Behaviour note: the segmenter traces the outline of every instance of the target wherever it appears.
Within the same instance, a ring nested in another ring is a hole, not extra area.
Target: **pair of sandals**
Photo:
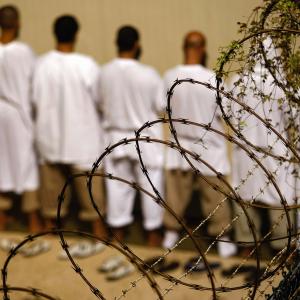
[[[179,261],[174,260],[169,262],[168,263],[164,257],[162,257],[162,258],[158,256],[159,257],[154,257],[149,259],[145,261],[144,267],[145,269],[149,269],[151,268],[161,273],[165,273],[170,272],[176,270],[180,265]],[[185,272],[196,273],[204,272],[207,270],[205,265],[201,259],[197,264],[199,257],[193,257],[186,263],[185,263],[183,267]],[[209,263],[210,270],[215,269],[220,267],[222,265],[218,262],[210,262],[212,263]],[[151,266],[154,265],[153,267]]]
[[[51,247],[49,242],[48,242],[44,240],[36,240],[21,248],[18,251],[22,256],[27,257],[33,257],[46,252],[50,250]],[[21,241],[17,239],[2,238],[0,241],[0,249],[4,251],[9,252],[13,250]]]
[[[235,265],[230,268],[226,269],[222,271],[222,276],[226,277],[229,276],[235,272],[238,267],[238,271],[235,273],[238,275],[244,275],[244,281],[247,282],[251,282],[253,281],[264,274],[265,270],[265,268],[261,267],[258,271],[257,268],[255,265],[243,265],[239,267],[239,265]]]
[[[113,281],[118,280],[127,276],[134,272],[135,268],[130,264],[127,263],[122,257],[118,256],[114,256],[109,258],[105,261],[102,264],[98,269],[98,271],[102,273],[106,273],[106,279],[109,281]]]
[[[127,276],[134,272],[135,268],[130,264],[127,263],[122,257],[118,256],[113,256],[115,257],[111,257],[105,261],[103,263],[97,270],[102,273],[106,273],[106,280],[111,281],[118,280]],[[154,257],[145,261],[143,267],[147,270],[151,268],[154,263],[153,269],[161,273],[169,272],[178,268],[180,263],[176,261],[172,261],[169,263],[166,262],[165,258],[159,259],[161,257]]]
[[[186,272],[190,272],[191,274],[195,273],[199,273],[207,271],[206,265],[204,264],[203,260],[200,260],[198,263],[199,257],[192,257],[184,266],[184,271]],[[208,265],[211,271],[218,268],[222,265],[218,262],[208,262]]]
[[[178,261],[174,260],[170,262],[166,262],[168,261],[163,257],[158,256],[156,257],[155,257],[147,259],[144,263],[144,267],[146,270],[151,269],[160,273],[165,273],[170,272],[176,270],[179,266],[180,265]]]
[[[97,254],[101,252],[105,249],[106,246],[102,243],[98,242],[82,241],[73,244],[69,246],[68,250],[70,254],[73,258],[86,258]],[[59,255],[58,258],[62,260],[64,260],[68,259],[68,255],[67,255],[66,251],[62,250]]]
[[[94,243],[87,241],[83,241],[74,244],[69,247],[69,251],[72,257],[77,258],[85,258],[97,254],[101,252],[105,249],[105,245],[101,243]],[[44,240],[36,240],[21,248],[18,251],[22,256],[27,257],[32,257],[49,251],[51,247],[49,242]],[[17,239],[2,238],[0,241],[0,249],[4,251],[9,252],[16,247],[21,241]],[[66,253],[63,249],[59,255],[59,259],[63,260],[68,258]]]
[[[122,257],[118,256],[113,256],[115,257],[111,257],[105,261],[103,263],[97,270],[102,273],[107,273],[106,279],[110,281],[118,280],[127,276],[134,272],[134,267],[124,261]],[[173,271],[177,269],[180,265],[179,261],[174,260],[168,263],[165,258],[161,258],[158,256],[156,257],[150,258],[145,261],[143,267],[147,270],[152,269],[161,273],[165,273]],[[203,262],[201,261],[197,264],[198,257],[194,257],[187,262],[184,266],[184,270],[187,271],[193,267],[192,273],[195,273],[207,271]],[[220,268],[221,264],[217,262],[209,263],[209,267],[212,269]]]

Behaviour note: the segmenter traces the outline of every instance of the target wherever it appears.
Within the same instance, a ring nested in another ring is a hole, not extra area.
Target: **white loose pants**
[[[132,215],[136,190],[131,185],[115,180],[107,179],[107,195],[108,199],[107,210],[107,221],[110,226],[115,227],[122,227],[132,223],[133,219],[133,215]],[[126,158],[115,160],[110,160],[106,162],[106,171],[113,175],[135,183],[152,194],[154,194],[150,184],[141,169],[139,162]],[[143,216],[143,225],[146,230],[154,230],[159,228],[163,222],[163,208],[156,203],[153,198],[142,192],[141,193],[141,204]],[[147,169],[152,182],[163,198],[163,170],[158,168],[156,169]]]

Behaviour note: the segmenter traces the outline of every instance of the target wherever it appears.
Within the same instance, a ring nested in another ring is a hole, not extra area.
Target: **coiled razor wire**
[[[68,178],[58,198],[56,228],[46,232],[30,235],[11,250],[2,268],[2,286],[3,300],[9,300],[11,292],[20,292],[47,299],[59,299],[34,288],[9,286],[10,263],[24,246],[39,238],[49,235],[57,235],[75,272],[98,299],[107,299],[100,286],[96,287],[88,278],[69,252],[69,246],[65,238],[65,234],[99,241],[116,250],[133,264],[140,274],[138,278],[128,283],[127,287],[122,289],[116,299],[124,298],[135,289],[142,280],[146,280],[153,291],[153,298],[162,299],[170,293],[175,293],[179,286],[194,289],[200,294],[204,291],[210,291],[213,300],[220,294],[240,290],[245,292],[243,299],[254,299],[266,296],[269,299],[295,299],[300,297],[298,283],[299,263],[297,245],[299,234],[297,225],[291,218],[289,212],[298,210],[297,195],[298,191],[296,184],[299,179],[299,142],[300,80],[299,76],[300,64],[300,54],[298,37],[300,32],[300,9],[298,1],[286,0],[264,0],[264,6],[255,9],[246,24],[240,24],[240,32],[245,36],[238,41],[234,41],[229,47],[221,52],[216,69],[216,85],[198,81],[191,78],[176,80],[167,93],[166,115],[162,118],[147,122],[130,137],[126,137],[117,143],[108,146],[93,165],[91,172],[79,173]],[[117,239],[110,228],[106,228],[115,242],[97,237],[89,233],[64,229],[61,216],[61,210],[68,186],[77,178],[84,177],[87,181],[87,186],[91,202],[100,219],[105,222],[104,217],[94,201],[92,190],[94,176],[100,176],[108,180],[114,180],[130,186],[140,193],[144,193],[173,216],[184,232],[184,236],[172,248],[165,251],[156,262],[149,266],[124,242]],[[181,217],[174,212],[152,182],[142,154],[141,145],[156,144],[170,148],[183,157],[195,175],[201,178],[215,190],[222,194],[223,200],[191,231]],[[233,187],[226,177],[201,157],[201,153],[197,153],[183,147],[175,126],[195,126],[203,131],[203,137],[197,137],[200,142],[206,134],[213,135],[215,139],[222,138],[239,149],[253,161],[253,166],[241,180],[238,186]],[[217,109],[220,109],[224,121],[230,130],[224,132],[214,128],[212,120],[206,124],[178,117],[172,117],[172,99],[178,85],[201,85],[216,94]],[[215,243],[221,241],[226,242],[222,238],[233,228],[234,223],[243,215],[247,220],[254,241],[234,241],[238,245],[252,246],[252,250],[225,281],[218,285],[206,257]],[[248,84],[252,84],[252,90],[262,106],[266,101],[274,101],[255,81],[252,76],[254,67],[259,62],[272,77],[274,87],[280,89],[284,94],[282,101],[286,108],[287,120],[282,132],[274,125],[268,114],[260,115],[246,101]],[[153,191],[147,190],[135,183],[119,177],[115,174],[97,172],[105,160],[117,147],[126,147],[134,143],[140,166]],[[199,258],[192,267],[178,277],[159,272],[155,267],[158,262],[176,250],[187,239],[191,240]],[[234,203],[241,208],[241,212],[234,215],[231,221],[219,233],[216,238],[209,238],[199,234],[199,230],[218,210],[226,202]],[[254,144],[245,136],[241,128],[241,114],[230,109],[233,103],[244,116],[255,118],[275,139],[272,144],[264,148]],[[264,236],[259,238],[256,233],[254,224],[248,212],[251,207],[282,210],[281,215]],[[276,181],[276,173],[283,164],[291,168],[295,181],[295,202],[290,206]],[[236,286],[228,284],[236,275],[240,267],[254,255],[258,276],[252,281]],[[254,174],[255,170],[261,170],[265,176],[266,181],[258,193],[245,201],[240,194],[240,190]],[[286,242],[286,246],[282,249],[268,262],[263,274],[258,274],[261,267],[261,247],[264,243],[281,239]],[[187,277],[201,261],[204,264],[209,282],[208,286],[188,282]],[[163,140],[143,135],[144,131],[153,126],[161,126],[165,123],[169,128],[172,140]],[[280,201],[277,206],[272,207],[256,202],[270,185],[274,189]],[[287,235],[275,239],[269,238],[285,218],[287,225]],[[281,53],[270,59],[264,41],[269,37]],[[212,183],[199,169],[197,165],[203,165],[213,173],[219,180],[220,185]],[[267,295],[267,290],[281,275],[289,284],[289,288],[283,283],[279,285],[272,296]],[[231,89],[224,88],[223,81],[234,72],[238,76]],[[272,158],[277,164],[276,170],[270,170],[263,164],[266,158]],[[277,142],[285,146],[285,154],[276,154],[273,150]],[[154,273],[169,282],[169,286],[164,288],[157,283]],[[211,241],[207,249],[203,251],[204,241]],[[265,281],[267,286],[262,286]]]

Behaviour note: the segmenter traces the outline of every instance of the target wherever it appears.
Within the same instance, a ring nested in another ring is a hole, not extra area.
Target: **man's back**
[[[106,128],[119,129],[131,131],[139,128],[147,121],[156,119],[158,112],[162,110],[163,98],[161,80],[159,76],[155,70],[148,66],[144,65],[133,59],[122,59],[118,58],[106,65],[103,69],[103,75],[101,89],[103,103],[104,119]]]
[[[204,86],[197,84],[183,83],[175,87],[171,100],[172,118],[183,118],[204,125],[211,124],[212,128],[216,129],[222,132],[224,131],[220,111],[216,102],[215,93]],[[226,141],[223,137],[202,127],[191,125],[187,126],[182,124],[174,123],[179,140],[182,146],[201,155],[201,158],[213,166],[217,170],[226,174],[230,171],[227,155]],[[166,72],[164,79],[165,92],[170,88],[176,79],[185,79],[190,78],[197,81],[209,83],[215,85],[215,76],[213,72],[200,65],[179,65]],[[167,155],[167,168],[179,168],[188,169],[189,167],[186,161],[180,155],[171,149]],[[210,170],[202,165],[198,167],[205,174],[215,174]]]
[[[37,188],[38,184],[38,178],[36,160],[33,145],[33,129],[31,117],[30,94],[31,78],[34,65],[34,55],[32,50],[25,44],[17,41],[13,41],[7,44],[0,44],[0,127],[1,131],[0,136],[0,155],[2,159],[0,171],[0,191],[13,191],[21,194],[25,190],[33,190]]]
[[[107,143],[115,143],[122,139],[135,136],[134,131],[137,130],[148,121],[152,121],[158,119],[158,113],[162,110],[164,103],[163,87],[161,79],[156,71],[151,67],[144,65],[133,59],[125,59],[117,58],[110,62],[103,68],[101,84],[101,101],[104,118],[104,126],[107,131]],[[163,161],[162,149],[159,144],[154,143],[150,144],[152,145],[141,143],[141,147],[145,161],[152,166],[161,166]],[[133,144],[131,146],[119,147],[113,151],[111,158],[129,157],[137,161],[138,157]],[[156,138],[162,138],[162,128],[161,124],[157,124],[147,129],[142,132],[142,135],[147,135]]]
[[[182,84],[176,86],[171,100],[172,114],[174,118],[178,117],[201,123],[208,124],[220,116],[216,101],[215,93],[206,87],[199,84],[182,83]],[[213,72],[200,65],[179,65],[166,72],[165,77],[164,75],[165,90],[169,89],[176,79],[185,79],[190,78],[197,81],[209,83],[215,86],[215,76]],[[178,131],[184,135],[189,135],[189,133],[194,136],[193,128],[182,127]],[[215,127],[220,130],[220,122],[216,122]]]
[[[16,106],[24,112],[29,113],[30,109],[30,100],[29,98],[31,78],[34,66],[35,57],[33,52],[30,47],[23,43],[18,41],[14,41],[7,44],[0,44],[0,98]]]
[[[42,155],[46,160],[68,163],[91,161],[95,159],[99,153],[100,127],[96,106],[99,96],[98,92],[100,76],[100,70],[96,63],[89,57],[75,53],[64,53],[57,51],[51,51],[39,59],[35,70],[33,88],[33,99],[37,109],[37,136],[38,144]]]

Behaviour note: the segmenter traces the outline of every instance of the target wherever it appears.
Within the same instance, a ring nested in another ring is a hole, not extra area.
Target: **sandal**
[[[20,240],[16,239],[2,238],[0,241],[0,249],[4,251],[9,252],[17,246],[20,242]]]
[[[150,258],[144,261],[144,262],[143,266],[145,270],[147,270],[153,268],[155,270],[156,270],[161,267],[165,264],[165,257],[156,256],[151,258]]]
[[[48,241],[40,240],[42,241],[37,241],[32,243],[27,247],[23,249],[22,250],[21,254],[25,257],[32,257],[41,254],[50,250],[50,244]]]
[[[266,269],[260,268],[258,271],[257,268],[256,268],[252,270],[247,274],[245,275],[244,280],[246,283],[250,283],[251,281],[251,283],[258,279],[258,281],[263,274],[264,274],[265,270]]]
[[[176,270],[179,266],[180,265],[178,261],[171,261],[170,263],[166,263],[159,267],[158,270],[160,273],[164,273]]]
[[[120,265],[116,270],[109,272],[107,276],[106,277],[107,280],[112,281],[120,279],[125,277],[134,272],[135,268],[131,265]]]
[[[123,261],[122,257],[118,256],[114,256],[109,258],[105,261],[103,263],[98,269],[99,272],[111,272],[115,270],[121,266],[123,262]]]
[[[191,269],[192,269],[191,273],[196,272],[202,272],[207,270],[207,269],[203,261],[202,260],[197,263],[197,262],[199,258],[197,257],[191,259],[184,265],[184,269],[186,273],[187,272]],[[214,262],[212,263],[208,263],[209,266],[211,270],[215,269],[220,267],[221,264],[218,262]]]
[[[101,243],[94,243],[87,241],[82,241],[84,242],[79,242],[72,245],[68,248],[68,250],[70,254],[73,258],[86,258],[101,252],[105,249],[105,245]],[[59,255],[59,259],[67,259],[68,257],[67,253],[63,249]]]
[[[257,269],[255,265],[243,265],[241,266],[237,265],[233,265],[231,268],[225,269],[222,272],[222,276],[224,276],[224,277],[232,275],[235,271],[236,274],[250,273],[256,271],[256,269]]]

